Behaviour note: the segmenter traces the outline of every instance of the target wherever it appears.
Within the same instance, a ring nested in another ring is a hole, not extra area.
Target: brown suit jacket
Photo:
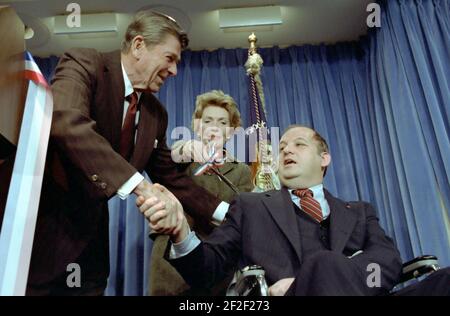
[[[91,49],[72,49],[62,56],[56,69],[52,85],[54,111],[43,187],[32,255],[28,284],[42,286],[58,278],[65,277],[67,264],[81,262],[82,278],[97,281],[106,281],[109,271],[108,236],[108,215],[107,200],[116,194],[117,190],[137,171],[141,172],[145,170],[153,181],[163,184],[176,195],[190,215],[206,225],[220,201],[202,188],[194,184],[190,178],[178,171],[166,144],[167,112],[158,100],[150,93],[143,93],[140,99],[141,108],[135,150],[130,162],[126,161],[118,152],[123,111],[124,85],[119,51],[104,54]],[[154,149],[155,139],[158,145]],[[201,200],[195,197],[204,196]]]

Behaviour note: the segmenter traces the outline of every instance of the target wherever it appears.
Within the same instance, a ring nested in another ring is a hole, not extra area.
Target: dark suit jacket
[[[62,56],[56,69],[52,85],[54,109],[45,175],[31,262],[29,284],[39,285],[53,280],[65,272],[68,263],[76,262],[82,252],[89,248],[83,259],[92,263],[87,267],[81,267],[82,272],[90,272],[90,278],[105,280],[109,273],[108,254],[108,217],[107,200],[116,194],[117,190],[136,172],[145,170],[153,181],[163,184],[177,196],[188,213],[206,226],[220,201],[203,189],[195,185],[189,177],[177,171],[176,164],[172,161],[170,151],[166,146],[167,112],[158,100],[150,93],[142,93],[140,100],[140,117],[134,154],[129,163],[118,153],[123,112],[124,84],[119,51],[104,54],[91,49],[73,49]],[[154,149],[155,139],[159,144]]]
[[[203,293],[198,293],[194,291],[188,291],[189,287],[177,272],[164,258],[164,253],[169,241],[169,236],[160,235],[155,238],[152,249],[150,268],[149,287],[149,291],[150,295],[164,296],[173,295],[202,295]],[[224,201],[230,203],[236,194],[215,174],[205,174],[198,176],[194,176],[195,171],[201,164],[194,162],[187,165],[179,164],[180,169],[190,176],[196,184],[205,188],[212,194]],[[251,171],[247,164],[235,162],[227,162],[218,170],[231,181],[238,188],[239,192],[248,192],[252,190]],[[201,238],[205,238],[210,232],[202,229],[191,217],[187,216],[190,227],[198,233]],[[228,284],[225,285],[221,284],[212,292],[224,292]]]
[[[296,276],[304,262],[294,207],[287,189],[262,193],[244,193],[237,197],[227,215],[227,221],[221,226],[215,229],[208,239],[186,256],[170,261],[191,286],[207,287],[229,271],[249,265],[256,264],[263,266],[269,286],[281,279]],[[396,283],[401,267],[400,256],[391,239],[387,237],[379,225],[373,207],[365,202],[345,202],[334,197],[325,190],[325,195],[330,207],[330,224],[329,228],[330,246],[333,253],[349,256],[362,249],[363,253],[350,259],[360,276],[367,275],[366,269],[369,263],[379,263],[382,275],[381,287],[388,290]]]

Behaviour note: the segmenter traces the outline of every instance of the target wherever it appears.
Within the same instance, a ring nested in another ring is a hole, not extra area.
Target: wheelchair
[[[262,266],[256,265],[250,265],[236,272],[232,282],[231,282],[226,294],[228,296],[269,296],[267,283],[265,279],[265,272]],[[439,270],[440,268],[437,257],[432,255],[423,255],[407,262],[402,265],[402,273],[398,284],[393,288],[396,289],[401,284],[402,284],[413,279],[418,279]]]
[[[235,273],[234,277],[227,290],[226,296],[269,296],[268,290],[268,286],[266,282],[265,275],[265,271],[262,266],[256,265],[251,265],[243,268]]]

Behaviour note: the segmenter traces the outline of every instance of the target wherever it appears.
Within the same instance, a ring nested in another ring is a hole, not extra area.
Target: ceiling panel
[[[156,8],[175,17],[188,31],[190,39],[190,48],[194,50],[226,48],[248,47],[247,37],[252,29],[256,32],[259,46],[282,46],[327,43],[354,40],[367,32],[366,20],[367,14],[366,7],[370,0],[275,0],[271,1],[253,0],[163,0],[127,0],[77,0],[82,13],[90,13],[113,12],[117,13],[118,33],[114,36],[93,35],[83,36],[53,35],[53,15],[69,14],[65,7],[72,1],[48,0],[26,0],[4,1],[0,0],[0,5],[7,3],[14,7],[23,20],[35,30],[35,37],[27,42],[28,48],[36,55],[40,56],[57,55],[71,47],[92,47],[104,51],[112,50],[119,47],[124,33],[133,13],[142,8]],[[260,6],[266,5],[281,5],[283,24],[269,27],[255,28],[247,28],[237,31],[223,30],[219,28],[219,21],[218,10],[224,8]]]

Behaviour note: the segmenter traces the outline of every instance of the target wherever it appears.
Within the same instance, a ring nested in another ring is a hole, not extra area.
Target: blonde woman
[[[207,172],[195,177],[194,173],[208,157],[207,151],[213,146],[218,154],[217,160],[222,161],[218,170],[238,188],[239,192],[250,192],[253,188],[250,169],[245,163],[237,162],[235,158],[228,155],[224,148],[226,141],[230,139],[235,129],[241,126],[240,114],[236,103],[232,97],[217,89],[197,96],[196,105],[192,119],[192,127],[200,140],[182,141],[176,142],[172,148],[172,157],[181,162],[179,168],[184,169],[187,175],[192,176],[193,181],[206,189],[221,200],[227,202],[231,202],[236,194],[230,187],[213,172]],[[150,271],[150,295],[207,295],[207,292],[193,292],[178,273],[163,257],[169,237],[160,235],[156,237],[153,246]],[[208,218],[188,218],[190,226],[200,238],[206,237],[214,227]],[[223,283],[218,284],[211,294],[224,295],[226,287],[231,279],[227,279]]]

